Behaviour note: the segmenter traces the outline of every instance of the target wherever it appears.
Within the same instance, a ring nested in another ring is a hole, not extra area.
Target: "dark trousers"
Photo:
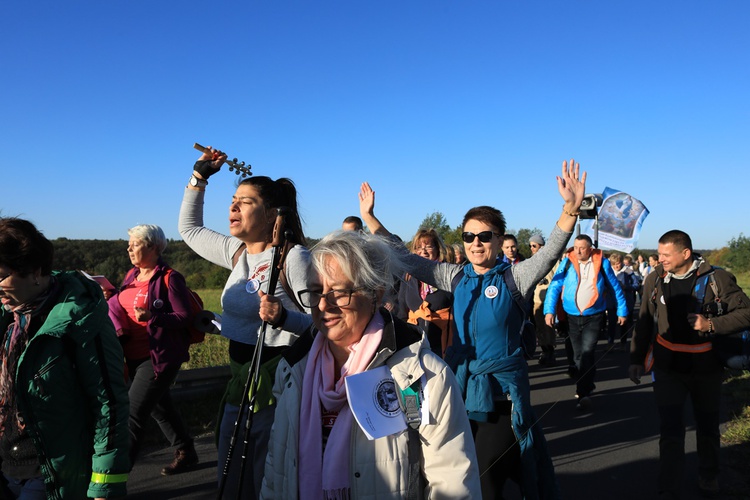
[[[496,412],[490,414],[487,422],[470,421],[472,431],[475,443],[480,474],[480,484],[482,492],[482,498],[487,500],[502,499],[503,490],[506,480],[510,478],[518,484],[521,485],[520,447],[517,441],[511,422],[511,401],[501,401],[496,403]]]
[[[723,376],[722,372],[695,374],[656,369],[654,373],[654,392],[660,419],[660,464],[658,487],[660,492],[670,492],[679,495],[684,479],[685,454],[684,449],[686,427],[684,419],[685,403],[689,395],[691,400],[696,427],[697,452],[699,463],[699,473],[702,478],[715,479],[719,473],[720,425],[720,399]]]
[[[157,377],[153,370],[151,359],[147,359],[127,362],[131,383],[129,391],[130,409],[129,422],[131,465],[134,464],[140,447],[140,442],[145,431],[145,427],[149,417],[154,419],[171,445],[180,448],[192,446],[193,440],[190,436],[182,418],[172,401],[169,390],[175,379],[179,370],[179,365],[168,369]]]
[[[574,361],[577,370],[576,383],[576,392],[579,397],[587,397],[593,391],[596,371],[595,360],[595,350],[601,328],[605,317],[603,312],[589,316],[580,316],[568,315],[569,331],[569,336],[574,355]]]

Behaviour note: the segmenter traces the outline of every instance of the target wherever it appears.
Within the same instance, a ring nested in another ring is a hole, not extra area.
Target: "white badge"
[[[492,299],[496,297],[498,295],[499,291],[497,287],[495,286],[489,286],[485,289],[484,293],[487,298]]]
[[[245,288],[248,293],[253,294],[257,293],[260,287],[260,283],[259,280],[255,279],[251,279],[246,282],[246,284]]]

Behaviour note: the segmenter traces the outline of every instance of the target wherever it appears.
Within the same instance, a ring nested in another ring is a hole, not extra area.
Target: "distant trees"
[[[127,240],[70,240],[66,238],[52,240],[55,251],[53,268],[64,270],[83,270],[90,274],[106,276],[116,287],[121,282],[132,265],[127,254]],[[189,286],[193,288],[223,288],[229,275],[230,271],[207,261],[193,252],[184,241],[170,240],[164,253],[164,259],[172,267],[184,275]]]

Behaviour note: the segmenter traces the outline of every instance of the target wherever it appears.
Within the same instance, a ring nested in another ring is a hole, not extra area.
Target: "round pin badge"
[[[489,286],[485,289],[484,293],[487,298],[492,299],[496,297],[498,295],[499,291],[497,287],[495,286]]]
[[[153,303],[154,308],[158,309],[162,308],[164,304],[163,300],[159,299],[156,299]]]
[[[260,287],[260,281],[256,279],[251,279],[246,282],[246,284],[245,288],[248,293],[253,294],[257,293]]]

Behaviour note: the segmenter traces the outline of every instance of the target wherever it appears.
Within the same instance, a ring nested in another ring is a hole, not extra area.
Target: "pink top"
[[[125,310],[128,318],[126,335],[128,340],[122,345],[126,360],[144,359],[149,357],[149,342],[147,328],[147,321],[138,322],[135,318],[135,308],[148,309],[148,281],[142,282],[136,280],[122,289],[118,296],[119,303]]]

